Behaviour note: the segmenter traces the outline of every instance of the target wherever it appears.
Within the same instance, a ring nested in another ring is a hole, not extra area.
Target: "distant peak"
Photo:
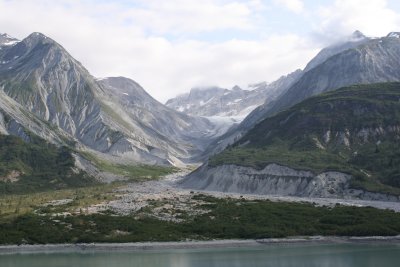
[[[30,47],[31,47],[35,46],[39,44],[57,44],[55,41],[43,34],[38,32],[33,32],[35,33],[32,33],[21,41]]]
[[[361,39],[366,38],[366,37],[363,33],[358,30],[357,30],[353,32],[351,36],[353,39]]]
[[[400,38],[400,32],[391,32],[386,36],[389,37],[396,38]]]
[[[27,38],[43,39],[49,39],[47,36],[39,32],[34,32],[30,34]]]
[[[191,88],[190,92],[201,92],[212,91],[223,90],[222,88],[215,86],[197,86],[199,87],[195,87]]]
[[[0,33],[0,45],[3,46],[10,46],[15,44],[19,42],[19,40],[11,36],[6,33]]]
[[[16,39],[15,38],[11,36],[6,33],[0,33],[0,37],[12,39]]]

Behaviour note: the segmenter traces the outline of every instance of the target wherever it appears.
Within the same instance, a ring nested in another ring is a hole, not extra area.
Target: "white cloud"
[[[177,33],[188,32],[193,33],[229,29],[248,29],[254,26],[250,16],[252,7],[251,3],[229,2],[224,2],[212,0],[176,0],[170,1],[148,0],[143,0],[143,7],[126,10],[123,15],[126,20],[142,25],[153,32],[158,33]]]
[[[316,27],[318,32],[330,41],[334,40],[341,36],[349,34],[355,30],[359,30],[364,33],[371,36],[381,36],[385,35],[389,32],[398,30],[400,25],[399,14],[389,8],[386,0],[336,0],[333,5],[323,7],[319,9],[320,22]]]
[[[243,85],[260,81],[272,81],[282,75],[304,66],[316,51],[316,47],[309,43],[307,38],[294,35],[271,35],[261,40],[242,40],[238,38],[221,41],[195,40],[185,37],[185,33],[215,31],[224,29],[241,30],[257,27],[253,18],[258,11],[264,7],[262,0],[241,1],[205,0],[205,6],[197,4],[201,1],[186,0],[193,4],[192,8],[182,0],[157,1],[153,0],[138,0],[139,6],[125,6],[112,2],[89,0],[80,1],[76,0],[39,0],[35,1],[23,0],[0,0],[0,32],[6,32],[17,37],[22,38],[34,31],[42,32],[60,43],[94,75],[100,77],[122,75],[136,80],[152,95],[162,101],[188,90],[193,86],[212,85],[231,87],[236,84]],[[169,34],[178,34],[178,38],[167,38]]]
[[[299,0],[275,0],[276,3],[281,5],[285,7],[291,11],[296,13],[300,13],[303,12],[304,8],[304,4],[303,1]]]

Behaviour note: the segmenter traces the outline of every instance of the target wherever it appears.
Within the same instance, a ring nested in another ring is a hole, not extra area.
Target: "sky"
[[[383,36],[392,31],[400,31],[400,1],[396,0],[234,0],[119,0],[111,1],[99,0],[0,0],[0,32],[22,39],[33,32],[40,32],[52,38],[62,45],[96,77],[123,76],[133,79],[143,86],[153,97],[162,102],[179,94],[187,92],[194,87],[218,86],[228,88],[238,85],[245,88],[250,84],[266,81],[270,82],[299,68],[304,68],[307,63],[321,48],[336,42],[358,29],[368,36]]]

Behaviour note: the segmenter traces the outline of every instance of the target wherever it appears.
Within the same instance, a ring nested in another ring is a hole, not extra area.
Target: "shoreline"
[[[151,251],[159,251],[179,249],[200,249],[225,248],[264,247],[274,245],[305,245],[328,244],[400,244],[400,235],[396,236],[372,236],[364,237],[348,236],[344,237],[334,236],[311,236],[283,238],[251,239],[239,240],[228,240],[190,241],[162,242],[148,242],[126,243],[92,243],[70,244],[46,244],[24,245],[0,245],[0,255],[9,254],[34,253],[56,253],[111,252],[128,252]]]

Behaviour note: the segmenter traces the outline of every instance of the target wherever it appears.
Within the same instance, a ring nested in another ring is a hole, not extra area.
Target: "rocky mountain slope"
[[[167,107],[156,100],[152,97],[137,83],[130,79],[122,77],[108,77],[110,78],[99,79],[98,83],[104,87],[108,99],[112,99],[112,101],[107,100],[107,104],[113,108],[123,108],[117,112],[128,115],[133,123],[137,123],[139,127],[147,129],[151,132],[151,135],[161,139],[166,139],[167,142],[174,143],[177,148],[182,144],[191,144],[187,149],[189,153],[188,157],[205,148],[212,139],[218,136],[218,129],[208,120],[200,117],[187,115]]]
[[[119,162],[155,164],[179,164],[190,159],[202,151],[214,134],[215,126],[205,119],[190,117],[164,107],[148,95],[135,82],[117,78],[104,81],[98,81],[58,43],[40,33],[33,33],[19,43],[7,36],[0,49],[0,89],[2,96],[0,106],[1,113],[0,128],[3,133],[12,133],[29,141],[29,131],[54,143],[71,145],[78,149],[101,153],[100,157],[118,158]],[[128,98],[122,93],[131,94]]]
[[[307,99],[289,109],[262,121],[232,146],[211,158],[208,163],[187,177],[182,186],[193,188],[252,193],[323,197],[356,197],[368,199],[397,200],[400,193],[400,83],[381,83],[383,84],[360,85],[344,88]]]

